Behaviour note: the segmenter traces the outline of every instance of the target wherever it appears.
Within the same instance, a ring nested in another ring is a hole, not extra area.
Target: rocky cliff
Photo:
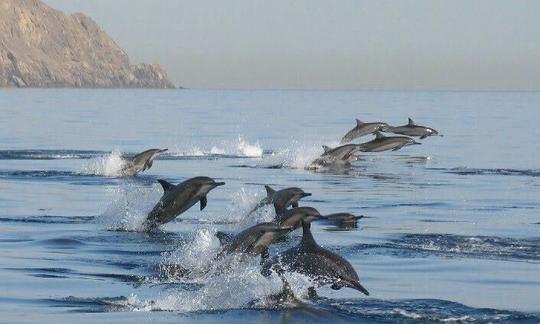
[[[174,88],[173,84],[168,80],[166,72],[157,64],[131,64],[127,55],[92,19],[82,14],[67,15],[48,6],[37,0],[0,0],[0,87],[91,87],[110,88],[121,87],[144,88]]]

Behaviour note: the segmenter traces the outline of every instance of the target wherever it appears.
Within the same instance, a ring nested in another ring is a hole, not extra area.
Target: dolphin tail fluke
[[[208,197],[204,196],[200,199],[200,209],[201,211],[206,207],[207,203],[207,198]]]
[[[268,185],[263,186],[265,187],[267,194],[268,197],[272,197],[275,194],[276,190],[275,190]]]

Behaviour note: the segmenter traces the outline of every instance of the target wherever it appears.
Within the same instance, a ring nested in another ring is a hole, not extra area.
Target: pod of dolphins
[[[340,146],[333,148],[323,145],[323,154],[312,162],[306,169],[315,169],[319,167],[338,166],[349,166],[351,162],[356,160],[358,152],[379,152],[391,150],[396,151],[408,145],[421,145],[411,137],[417,137],[424,139],[430,136],[439,135],[438,131],[432,128],[424,126],[417,125],[410,117],[406,125],[398,126],[391,126],[383,122],[373,122],[365,123],[356,118],[356,126],[344,135],[340,142]],[[375,135],[375,138],[368,142],[357,144],[348,144],[356,139],[371,134]],[[407,136],[387,136],[382,134],[384,132]]]
[[[296,272],[312,278],[313,286],[307,287],[308,297],[317,298],[316,288],[327,285],[337,290],[347,286],[369,296],[368,290],[362,286],[358,274],[349,262],[341,256],[318,245],[314,238],[310,228],[313,221],[328,221],[336,223],[354,223],[363,216],[358,216],[348,213],[321,214],[314,208],[306,206],[299,207],[299,200],[312,195],[299,188],[293,187],[277,190],[265,185],[267,195],[247,214],[250,215],[265,206],[273,205],[275,217],[272,222],[260,223],[245,229],[235,235],[217,231],[216,236],[221,244],[221,249],[213,261],[222,260],[228,255],[239,255],[243,258],[256,257],[260,256],[261,274],[268,276],[275,272],[283,282],[283,290],[278,299],[294,298],[290,286],[283,275],[288,272]],[[390,150],[396,151],[407,145],[421,144],[408,136],[413,136],[421,139],[439,134],[434,128],[416,125],[409,117],[408,125],[394,127],[382,122],[364,123],[357,119],[357,125],[341,139],[341,146],[330,148],[323,145],[324,153],[311,164],[325,166],[336,164],[345,164],[354,161],[356,152],[378,152]],[[163,180],[158,180],[164,191],[163,195],[147,216],[143,224],[143,231],[151,232],[174,219],[199,202],[201,211],[205,208],[208,202],[207,194],[215,188],[226,184],[207,177],[202,176],[189,179],[179,184],[175,185]],[[134,175],[150,168],[155,158],[168,149],[150,149],[125,160],[125,166],[122,171],[122,175]],[[289,233],[302,227],[302,239],[298,245],[273,256],[269,254],[269,245],[284,240]],[[370,134],[376,135],[373,140],[359,144],[347,144],[354,140]],[[182,277],[191,272],[179,265],[172,265]],[[406,136],[385,136],[381,132],[389,132]]]

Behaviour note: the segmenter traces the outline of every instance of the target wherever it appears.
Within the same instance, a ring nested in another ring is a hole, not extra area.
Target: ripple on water
[[[501,323],[517,322],[524,323],[537,323],[540,319],[539,314],[500,310],[485,308],[476,308],[449,301],[434,299],[390,300],[368,299],[332,299],[320,298],[314,301],[304,302],[293,304],[284,304],[278,307],[262,308],[258,306],[252,307],[247,306],[231,309],[221,315],[225,319],[229,318],[238,320],[237,313],[242,312],[242,318],[248,317],[257,320],[268,319],[268,316],[276,316],[276,321],[284,316],[293,322],[302,321],[317,322],[340,321],[370,323],[407,323],[430,322],[450,322]],[[52,306],[71,308],[73,312],[164,311],[175,311],[175,308],[163,308],[158,301],[144,301],[134,294],[129,296],[107,297],[95,297],[87,298],[71,296],[63,298],[42,300]],[[185,313],[181,316],[191,317],[195,320],[209,312],[214,313],[216,309],[209,309],[208,311]]]
[[[358,244],[347,247],[335,248],[351,254],[360,253],[373,253],[374,251],[380,253],[388,253],[399,256],[408,257],[427,257],[435,255],[457,258],[474,258],[485,259],[506,260],[510,261],[515,260],[524,260],[537,262],[540,261],[540,238],[519,239],[490,236],[466,236],[446,234],[405,234],[388,242],[384,242],[379,244]]]

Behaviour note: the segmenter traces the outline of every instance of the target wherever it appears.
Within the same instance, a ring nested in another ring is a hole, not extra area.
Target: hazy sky
[[[504,0],[403,0],[399,1],[383,0],[268,0],[216,1],[196,0],[44,0],[51,6],[69,13],[84,12],[95,20],[127,51],[133,62],[156,62],[162,64],[177,85],[194,88],[320,89],[399,89],[540,90],[540,1]]]

